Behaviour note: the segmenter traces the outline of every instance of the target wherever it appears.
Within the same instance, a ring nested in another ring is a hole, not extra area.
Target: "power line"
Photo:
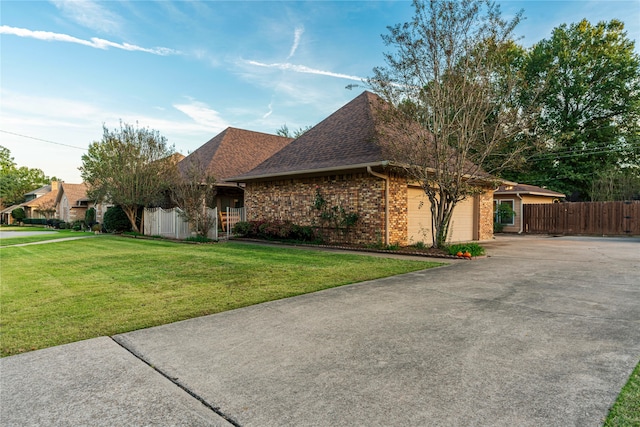
[[[43,139],[35,137],[25,135],[0,129],[0,132],[17,136],[44,142],[52,144],[74,148],[86,151],[88,149],[87,148],[75,146],[58,142]]]

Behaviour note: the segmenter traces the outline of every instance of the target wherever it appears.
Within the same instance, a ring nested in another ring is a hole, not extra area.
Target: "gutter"
[[[385,245],[389,245],[390,236],[389,223],[390,223],[389,216],[389,177],[385,175],[375,172],[371,168],[371,166],[367,166],[367,172],[373,176],[385,180]]]
[[[312,169],[298,170],[282,172],[276,172],[258,175],[230,177],[224,180],[227,182],[242,182],[260,179],[290,176],[311,174],[333,172],[365,168],[369,169],[372,166],[386,166],[390,163],[386,161],[376,161],[378,162],[363,163],[359,164],[335,166],[331,167]]]
[[[519,229],[518,234],[522,234],[523,232],[523,198],[521,197],[519,192],[517,192],[516,195],[520,200],[520,225]]]

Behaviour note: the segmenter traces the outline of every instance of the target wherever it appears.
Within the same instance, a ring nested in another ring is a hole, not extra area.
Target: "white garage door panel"
[[[418,188],[408,188],[408,232],[409,244],[414,244],[421,241],[428,244],[432,243],[430,202],[422,189]],[[472,197],[457,204],[454,210],[450,226],[449,242],[454,242],[469,241],[474,240],[475,236],[474,227],[474,221],[475,203]]]

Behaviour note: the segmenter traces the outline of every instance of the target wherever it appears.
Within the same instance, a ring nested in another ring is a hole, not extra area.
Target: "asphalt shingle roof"
[[[532,185],[526,184],[516,184],[514,185],[501,185],[494,193],[495,195],[520,193],[527,194],[541,195],[553,197],[565,197],[565,195],[548,189]]]
[[[218,181],[223,181],[230,177],[246,173],[290,143],[294,139],[279,136],[229,127],[179,162],[178,167],[182,170],[194,162],[198,162],[202,165],[206,165],[208,171]]]
[[[384,161],[381,149],[375,141],[376,125],[374,118],[374,108],[377,102],[381,102],[379,97],[371,92],[366,91],[361,94],[302,135],[277,153],[267,159],[251,171],[240,176],[234,176],[233,180],[249,179],[255,177],[326,169],[359,165]]]

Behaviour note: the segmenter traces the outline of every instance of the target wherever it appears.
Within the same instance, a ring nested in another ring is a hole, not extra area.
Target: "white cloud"
[[[299,45],[301,38],[301,37],[304,32],[304,28],[302,27],[297,27],[294,32],[294,41],[289,54],[287,58],[287,60],[291,58],[295,53]]]
[[[228,123],[220,116],[219,112],[212,109],[206,104],[198,101],[190,100],[190,102],[185,104],[175,104],[172,106],[192,119],[196,123],[203,126],[212,132],[217,133],[228,127]]]
[[[74,0],[53,0],[50,2],[67,17],[77,23],[85,27],[104,33],[115,33],[119,31],[121,26],[120,21],[120,17],[107,9],[97,2],[89,0],[80,1]]]
[[[311,68],[306,66],[287,63],[274,63],[268,64],[250,60],[243,61],[250,65],[266,68],[273,68],[285,71],[291,71],[301,73],[320,75],[344,79],[353,80],[361,82],[366,79],[362,78],[363,77],[354,76]]]
[[[265,119],[272,115],[273,111],[273,102],[270,102],[268,106],[269,111],[262,116],[262,119]]]
[[[27,29],[8,26],[4,25],[0,27],[0,34],[8,34],[23,37],[47,41],[56,41],[74,43],[94,48],[106,50],[110,47],[130,51],[138,51],[162,56],[182,54],[181,52],[173,49],[162,47],[150,48],[146,48],[126,43],[118,43],[94,37],[89,40],[80,39],[66,34],[57,33],[45,31],[35,31]]]

